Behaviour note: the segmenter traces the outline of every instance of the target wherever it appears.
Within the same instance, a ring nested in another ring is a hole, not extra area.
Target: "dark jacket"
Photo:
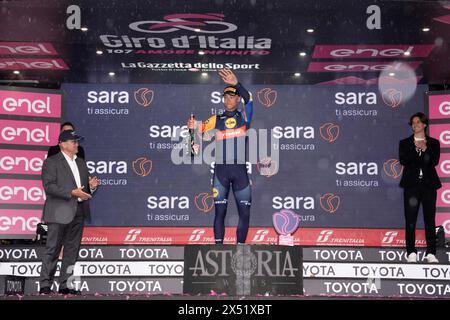
[[[78,204],[77,199],[71,196],[71,191],[77,188],[75,179],[69,165],[61,152],[46,159],[43,164],[41,175],[44,189],[46,194],[46,198],[42,220],[47,223],[52,223],[67,224],[71,222],[75,216]],[[76,162],[80,175],[81,185],[85,186],[84,191],[90,194],[89,181],[89,172],[84,159],[77,157]],[[90,218],[90,211],[89,200],[81,202],[85,218]]]
[[[439,141],[426,135],[427,149],[419,155],[414,144],[414,135],[400,141],[399,146],[399,156],[400,164],[404,166],[403,174],[399,185],[403,188],[410,188],[418,185],[419,181],[420,169],[422,169],[423,177],[422,179],[423,183],[433,189],[439,189],[442,185],[437,174],[435,167],[439,164],[440,152],[440,146]]]

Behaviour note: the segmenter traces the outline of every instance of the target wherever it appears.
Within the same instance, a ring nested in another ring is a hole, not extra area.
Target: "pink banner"
[[[430,136],[435,138],[439,140],[441,149],[442,148],[450,148],[450,124],[430,124],[429,127],[429,132]]]
[[[404,58],[423,57],[427,57],[433,49],[434,45],[423,45],[413,44],[411,45],[316,45],[313,54],[312,58],[328,58],[341,59],[364,58]],[[409,52],[409,54],[405,56],[405,52]]]
[[[437,207],[446,207],[450,208],[450,183],[442,183],[442,188],[438,189],[437,192],[437,204],[436,202]]]
[[[308,67],[308,72],[371,72],[388,71],[386,72],[404,71],[412,69],[416,69],[423,62],[421,61],[402,62],[396,61],[392,62],[392,61],[364,62],[357,62],[355,61],[351,62],[334,61],[330,62],[311,62]]]
[[[0,70],[68,70],[69,68],[62,59],[56,59],[34,58],[25,58],[21,59],[9,58],[0,58]]]
[[[177,227],[173,228],[165,227],[86,227],[83,231],[82,244],[105,244],[162,245],[174,244],[178,245],[191,244],[214,244],[214,236],[213,229],[204,227]],[[387,247],[405,247],[404,229],[374,229],[302,228],[293,233],[295,245],[322,246],[364,246]],[[265,227],[251,227],[247,237],[247,244],[278,244],[278,235],[273,228]],[[229,244],[236,244],[236,228],[226,228],[224,243]],[[426,246],[424,230],[416,230],[416,246],[421,247]]]
[[[47,146],[56,145],[58,140],[60,129],[60,123],[55,123],[26,121],[4,120],[0,120],[0,144],[29,145],[34,145]]]
[[[0,42],[0,55],[8,55],[15,56],[26,55],[30,56],[45,55],[56,55],[58,54],[54,48],[51,43],[37,42]]]
[[[43,163],[47,155],[47,151],[16,150],[0,149],[0,174],[4,173],[9,174],[23,174],[40,175],[41,173]]]
[[[7,179],[0,179],[0,204],[44,204],[46,198],[45,193],[41,180],[29,180]]]
[[[446,94],[448,95],[430,95],[428,96],[429,106],[429,118],[432,119],[450,119],[450,94]]]
[[[440,161],[438,166],[436,168],[438,174],[440,178],[450,178],[450,153],[441,153],[440,157]]]
[[[32,235],[36,233],[36,228],[38,223],[40,223],[42,214],[42,210],[25,210],[21,209],[11,210],[6,210],[0,209],[0,235],[10,234],[13,235]]]
[[[62,96],[59,94],[24,92],[16,91],[0,90],[0,114],[34,116],[55,118],[59,118],[61,115],[61,102]]]

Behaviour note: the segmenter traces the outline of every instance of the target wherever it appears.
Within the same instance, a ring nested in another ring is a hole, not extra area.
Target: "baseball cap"
[[[74,130],[65,130],[60,133],[58,140],[59,142],[63,142],[67,141],[72,140],[78,141],[84,139],[83,137],[77,134],[76,133]]]
[[[240,95],[238,89],[237,90],[236,86],[229,86],[225,88],[224,87],[223,95],[227,94],[235,96],[233,95]]]

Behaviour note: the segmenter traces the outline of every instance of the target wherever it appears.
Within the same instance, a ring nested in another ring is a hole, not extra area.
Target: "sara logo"
[[[199,194],[195,196],[195,201],[194,201],[197,208],[201,211],[205,213],[209,212],[213,207],[214,205],[214,195],[205,192]]]
[[[140,105],[144,107],[148,107],[152,103],[154,96],[154,91],[148,88],[141,88],[134,92],[134,97],[136,102]]]
[[[340,197],[331,193],[328,193],[320,197],[320,205],[323,210],[329,213],[333,213],[337,211],[339,207],[340,203]]]
[[[202,235],[206,233],[205,229],[194,229],[191,234],[188,240],[188,241],[193,242],[198,242],[201,238]]]
[[[130,29],[140,32],[149,33],[169,33],[182,30],[181,29],[199,33],[218,34],[231,32],[237,30],[237,26],[223,21],[225,15],[220,13],[194,14],[192,13],[184,13],[182,14],[171,14],[163,17],[164,21],[149,20],[147,21],[140,21],[134,22],[129,25]]]
[[[136,240],[138,235],[143,231],[140,229],[130,229],[128,233],[124,240],[124,241],[128,242],[131,241],[131,242]]]
[[[338,137],[340,132],[340,128],[338,125],[331,123],[324,123],[320,128],[320,134],[323,140],[328,141],[326,142],[333,143]]]
[[[402,92],[396,89],[388,89],[382,93],[382,98],[384,103],[388,106],[392,108],[396,108],[397,107],[401,104],[403,96]]]
[[[136,175],[143,177],[147,176],[151,173],[152,169],[152,161],[148,159],[145,157],[141,157],[139,158],[138,158],[134,161],[132,163],[133,170]]]
[[[264,88],[259,91],[258,90],[257,96],[260,103],[264,106],[268,108],[273,106],[275,104],[277,97],[277,91],[274,90],[270,88]]]
[[[321,243],[326,242],[328,241],[331,235],[333,235],[333,231],[331,230],[322,230],[319,235],[316,241],[317,243]]]
[[[386,232],[382,240],[382,244],[389,244],[393,243],[394,240],[398,234],[398,232],[396,231],[390,231]]]
[[[403,166],[400,164],[399,160],[395,159],[389,159],[383,164],[383,168],[386,175],[390,177],[395,179],[399,178],[402,174],[403,170]]]
[[[278,165],[277,161],[273,160],[269,157],[267,158],[261,159],[257,164],[257,169],[259,173],[263,176],[270,177],[274,175],[278,172]]]
[[[234,118],[230,118],[226,120],[225,124],[228,129],[230,129],[235,128],[235,127],[237,123],[235,119]]]
[[[282,210],[279,212],[274,213],[272,219],[274,227],[278,234],[283,235],[290,235],[296,231],[300,222],[300,217],[294,212],[290,210]]]

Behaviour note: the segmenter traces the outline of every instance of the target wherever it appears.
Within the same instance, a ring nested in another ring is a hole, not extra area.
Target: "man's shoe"
[[[407,262],[410,263],[416,263],[417,261],[417,254],[414,252],[410,253],[407,257]]]
[[[39,291],[39,294],[54,294],[54,290],[53,292],[50,287],[41,287]]]
[[[64,289],[59,289],[58,292],[59,294],[63,294],[65,295],[69,294],[74,295],[81,295],[81,292],[78,290],[71,289],[67,288],[62,288]]]
[[[428,263],[439,263],[438,259],[434,256],[436,255],[429,253],[431,254],[427,254],[426,256],[426,260],[427,258]]]

